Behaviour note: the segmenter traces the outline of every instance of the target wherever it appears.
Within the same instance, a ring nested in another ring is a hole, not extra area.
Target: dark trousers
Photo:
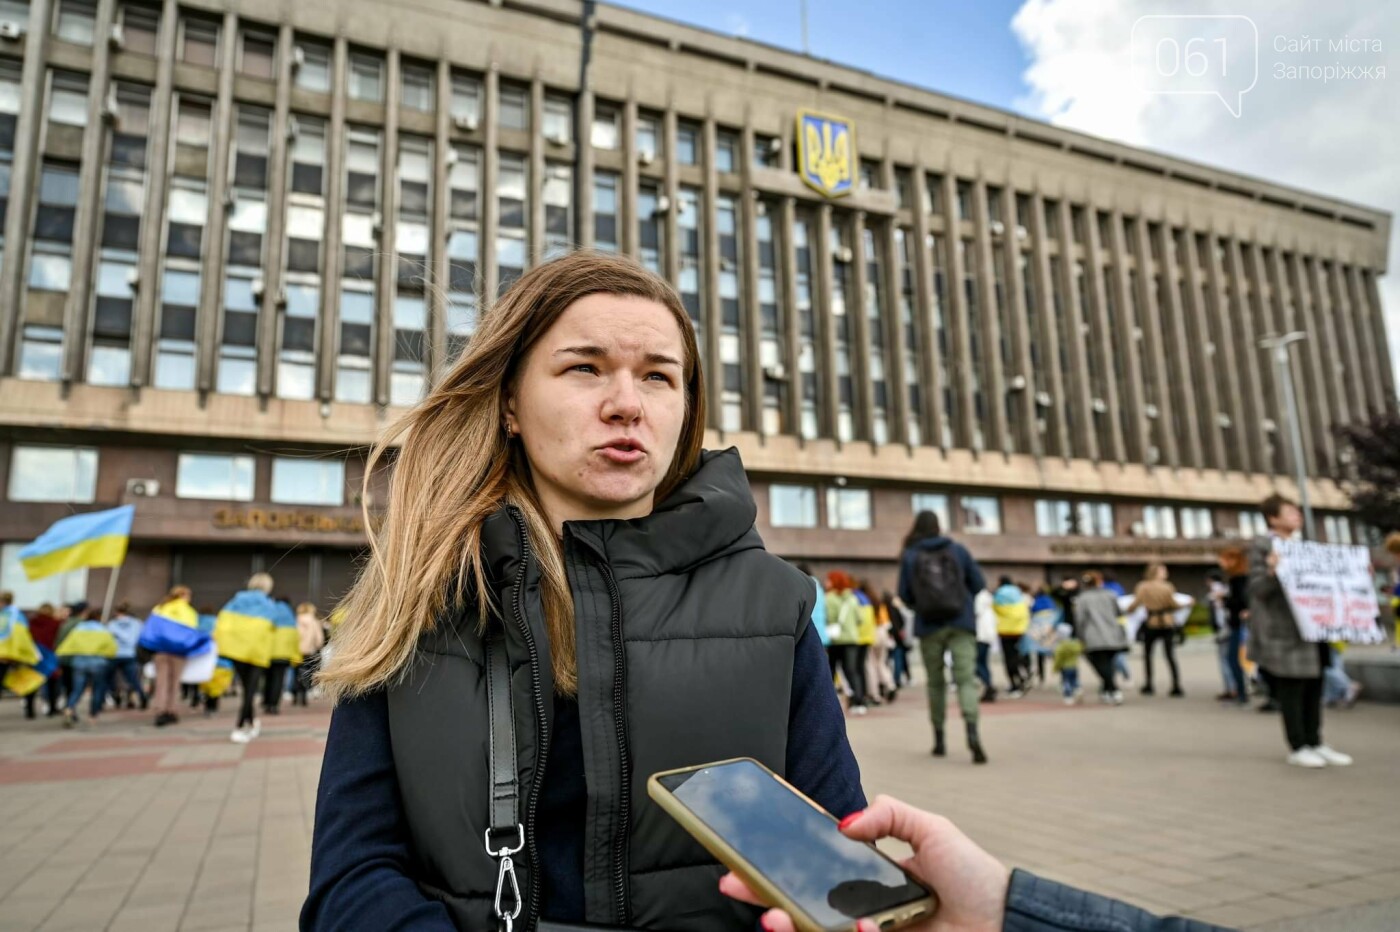
[[[1144,628],[1145,688],[1152,689],[1154,680],[1154,645],[1159,642],[1163,645],[1172,680],[1172,689],[1177,692],[1180,688],[1179,671],[1174,653],[1176,633],[1174,627],[1154,628]]]
[[[283,660],[272,660],[264,675],[263,686],[263,707],[265,711],[276,713],[280,705],[280,700],[284,691],[287,671],[290,665],[289,661]]]
[[[242,661],[234,661],[235,676],[240,685],[241,705],[237,726],[241,728],[254,722],[254,704],[257,693],[258,677],[261,672],[261,668]]]
[[[1228,652],[1226,659],[1227,667],[1235,684],[1237,701],[1241,704],[1247,704],[1249,695],[1248,683],[1240,657],[1241,648],[1244,636],[1244,627],[1233,628],[1229,633],[1226,648]]]
[[[1322,677],[1310,678],[1299,678],[1272,676],[1271,681],[1274,697],[1280,706],[1287,740],[1291,749],[1295,751],[1303,747],[1316,747],[1322,743],[1320,733],[1323,681]]]
[[[147,698],[141,682],[140,667],[139,662],[133,657],[112,660],[111,669],[111,682],[114,693],[117,674],[121,675],[125,688],[126,698],[129,699],[131,694],[135,695],[144,708],[147,702]]]
[[[988,690],[994,689],[988,661],[991,644],[978,642],[976,660],[976,676]]]
[[[864,649],[857,645],[844,644],[828,646],[828,654],[833,677],[838,666],[852,692],[851,705],[863,705],[865,696],[864,666],[863,657]]]
[[[1016,690],[1022,689],[1024,684],[1022,661],[1020,650],[1021,635],[1001,635],[1000,639],[1005,669],[1011,689]]]
[[[314,677],[319,665],[319,653],[305,658],[295,671],[293,687],[293,705],[308,705],[309,692],[314,683]]]
[[[1085,655],[1101,681],[1101,693],[1111,693],[1117,691],[1115,663],[1115,657],[1118,651],[1109,649],[1110,650],[1101,650],[1087,651]]]
[[[893,652],[893,668],[896,686],[905,685],[910,679],[910,673],[908,663],[908,657],[909,649],[907,645],[902,643],[896,643]]]

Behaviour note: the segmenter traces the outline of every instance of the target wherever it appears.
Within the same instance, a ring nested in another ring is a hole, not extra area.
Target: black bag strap
[[[505,932],[512,932],[514,920],[519,917],[523,904],[512,857],[525,847],[524,827],[519,818],[519,783],[509,665],[502,632],[494,631],[485,642],[490,729],[489,742],[491,789],[489,820],[484,839],[487,854],[499,861],[498,880],[493,908],[500,927]]]

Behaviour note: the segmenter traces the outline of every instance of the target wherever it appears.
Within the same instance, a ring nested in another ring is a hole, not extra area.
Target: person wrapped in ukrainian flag
[[[212,651],[212,637],[199,628],[198,614],[191,604],[192,592],[187,586],[176,586],[170,590],[165,599],[152,610],[143,628],[139,642],[140,646],[152,652],[156,675],[154,702],[156,728],[178,723],[177,707],[181,681],[187,658],[199,656]]]
[[[32,697],[48,676],[36,670],[44,657],[30,633],[27,616],[15,606],[13,592],[0,590],[0,684],[16,695],[26,697],[26,718],[34,718]]]
[[[288,599],[274,599],[276,607],[274,622],[271,658],[264,682],[263,713],[274,715],[280,714],[280,702],[286,682],[288,668],[298,666],[303,661],[294,611]]]
[[[248,581],[247,588],[234,596],[217,615],[214,632],[219,656],[232,662],[242,693],[242,702],[237,725],[230,737],[236,743],[248,743],[260,733],[261,722],[254,715],[253,705],[257,694],[259,674],[271,664],[275,621],[280,610],[277,603],[269,596],[275,584],[269,573],[256,573]]]
[[[69,694],[65,715],[64,727],[72,728],[78,721],[77,707],[85,691],[91,686],[90,717],[94,722],[98,719],[105,698],[110,662],[117,652],[116,640],[102,622],[102,610],[94,608],[87,611],[84,616],[59,643],[56,651],[57,657],[65,659],[73,672],[73,687]]]

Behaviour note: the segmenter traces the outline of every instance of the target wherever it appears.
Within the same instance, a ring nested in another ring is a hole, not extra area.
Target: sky
[[[1089,133],[1400,214],[1400,2],[1373,0],[968,0],[807,0],[810,55]],[[801,0],[629,0],[623,5],[715,31],[801,51]],[[1389,274],[1380,280],[1392,361],[1400,369],[1400,235],[1391,232]]]

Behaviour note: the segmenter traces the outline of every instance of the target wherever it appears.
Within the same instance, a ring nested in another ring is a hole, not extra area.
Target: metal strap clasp
[[[520,916],[523,906],[523,902],[512,856],[520,852],[524,846],[524,835],[523,824],[517,824],[514,845],[504,843],[493,850],[490,828],[484,834],[485,848],[489,856],[499,859],[498,878],[494,901],[494,912],[504,932],[513,932],[513,921]],[[512,907],[508,911],[503,905],[503,898],[508,884]]]

